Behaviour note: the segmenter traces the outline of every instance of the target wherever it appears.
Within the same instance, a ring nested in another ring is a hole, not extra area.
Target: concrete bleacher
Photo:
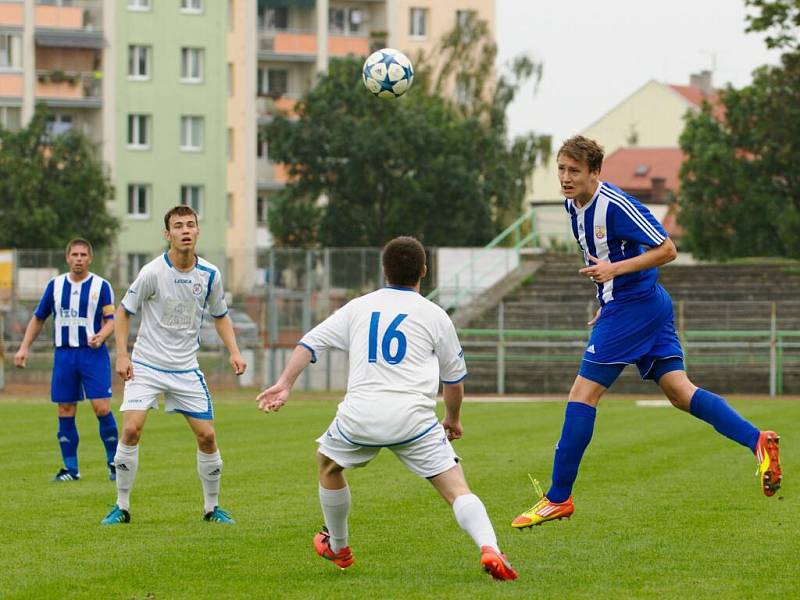
[[[800,331],[800,269],[795,263],[768,263],[764,264],[723,264],[669,265],[661,269],[659,281],[670,292],[675,308],[676,324],[691,335],[686,343],[689,375],[696,384],[722,393],[761,394],[769,392],[770,366],[769,332],[775,311],[776,330]],[[514,290],[491,303],[483,299],[485,311],[459,326],[468,330],[534,330],[551,332],[550,336],[513,337],[521,347],[506,347],[505,389],[507,393],[567,393],[576,373],[583,351],[583,342],[588,336],[587,322],[597,308],[594,298],[595,286],[577,272],[583,265],[578,255],[548,255],[534,258],[537,265]],[[493,392],[497,390],[497,337],[464,334],[463,338],[470,374],[468,385],[471,392]],[[790,343],[800,341],[788,339],[783,354],[782,384],[784,393],[800,393],[800,348],[792,348]],[[630,393],[657,393],[658,389],[650,382],[642,382],[635,367],[628,367],[614,387],[614,391]],[[585,336],[562,337],[557,333],[569,330],[585,332]],[[734,331],[763,332],[762,336],[731,336]],[[708,335],[700,339],[695,332],[726,332],[721,336]]]

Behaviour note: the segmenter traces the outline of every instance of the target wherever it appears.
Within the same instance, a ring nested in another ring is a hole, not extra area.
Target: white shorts
[[[365,446],[349,442],[338,428],[335,418],[326,432],[316,440],[319,444],[319,452],[344,468],[357,468],[366,466],[384,447],[390,449],[405,466],[414,473],[425,478],[430,478],[445,472],[455,466],[460,460],[453,448],[442,425],[438,423],[422,436],[406,444],[386,446]]]
[[[211,398],[203,373],[198,369],[187,371],[166,371],[135,361],[133,365],[134,377],[125,383],[121,411],[158,409],[158,394],[164,394],[165,412],[177,412],[197,419],[208,420],[213,419],[213,408]]]

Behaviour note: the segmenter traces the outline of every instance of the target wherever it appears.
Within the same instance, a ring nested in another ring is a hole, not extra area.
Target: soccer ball
[[[395,98],[404,94],[412,85],[414,76],[412,64],[404,54],[395,49],[385,48],[372,53],[367,59],[363,65],[362,76],[364,84],[371,93],[382,98]]]

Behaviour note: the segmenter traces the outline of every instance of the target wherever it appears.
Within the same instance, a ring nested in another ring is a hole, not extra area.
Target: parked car
[[[252,319],[243,311],[236,309],[229,309],[228,315],[231,319],[239,348],[255,348],[261,346],[261,338],[259,328],[256,322]],[[201,349],[215,349],[222,348],[225,346],[217,333],[213,322],[213,318],[206,316],[203,321],[200,333],[201,343]]]

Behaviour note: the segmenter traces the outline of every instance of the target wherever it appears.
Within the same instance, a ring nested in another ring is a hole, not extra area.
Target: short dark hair
[[[198,219],[197,213],[189,206],[185,205],[177,205],[172,208],[165,214],[164,219],[165,230],[169,232],[169,221],[172,216],[185,216],[190,215],[194,216],[196,223]]]
[[[93,249],[91,243],[87,240],[81,237],[77,237],[70,240],[67,245],[65,252],[68,256],[73,246],[82,245],[86,247],[90,256],[93,256]]]
[[[421,243],[413,237],[407,236],[401,236],[393,239],[387,243],[382,252],[382,262],[388,283],[395,285],[408,286],[415,286],[421,279],[426,262],[426,253]]]
[[[557,157],[563,154],[576,161],[587,163],[590,172],[600,172],[604,156],[604,149],[597,142],[580,135],[577,135],[565,140],[557,153]]]

